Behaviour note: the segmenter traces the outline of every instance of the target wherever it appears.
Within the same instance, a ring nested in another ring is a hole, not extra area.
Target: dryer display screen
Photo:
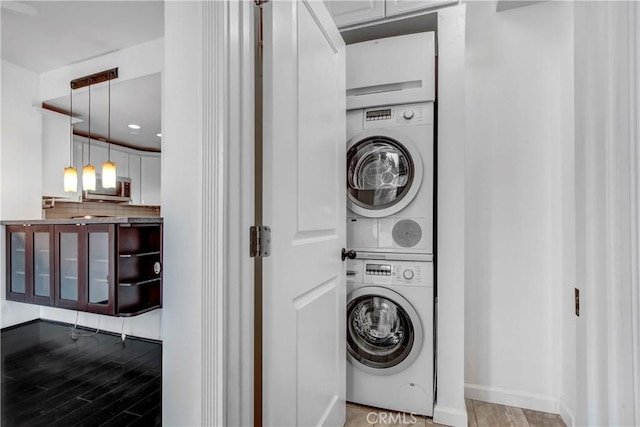
[[[366,121],[380,120],[389,119],[391,118],[391,109],[385,109],[383,110],[379,110],[367,111],[366,114]]]

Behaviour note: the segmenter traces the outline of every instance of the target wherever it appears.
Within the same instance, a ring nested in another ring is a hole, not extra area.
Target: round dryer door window
[[[399,211],[408,205],[416,194],[422,180],[422,169],[421,160],[416,150],[408,143],[403,144],[388,136],[371,136],[350,144],[347,154],[347,185],[348,205],[350,209],[359,214],[370,217],[381,217],[390,215]]]
[[[391,374],[402,370],[413,362],[419,353],[422,346],[422,330],[421,323],[416,312],[406,299],[399,294],[387,288],[375,287],[366,287],[354,291],[349,297],[347,308],[347,342],[348,356],[351,362],[360,368],[376,374]]]

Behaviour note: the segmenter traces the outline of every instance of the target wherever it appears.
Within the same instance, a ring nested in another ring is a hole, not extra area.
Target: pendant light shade
[[[102,164],[102,188],[116,188],[116,167],[115,163],[111,161],[110,156],[110,146],[111,148],[110,139],[111,111],[111,98],[110,94],[111,80],[109,80],[108,95],[108,136],[107,140],[108,146],[108,160]]]
[[[77,188],[78,178],[77,169],[71,166],[64,168],[64,192],[77,192]]]
[[[116,188],[116,166],[114,162],[109,161],[102,163],[102,188]]]
[[[70,110],[69,114],[70,140],[70,161],[69,166],[64,169],[64,192],[77,192],[77,186],[78,182],[77,169],[72,166],[72,159],[73,137],[73,105],[72,101],[73,99],[72,94],[73,90],[71,88],[70,93]]]
[[[83,166],[82,176],[83,186],[83,190],[88,191],[86,190],[92,191],[96,190],[96,176],[95,167],[90,164]]]

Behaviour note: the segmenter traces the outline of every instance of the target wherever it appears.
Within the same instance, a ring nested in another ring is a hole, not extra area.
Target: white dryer
[[[348,261],[347,272],[348,281],[347,326],[347,401],[392,410],[432,416],[434,395],[433,388],[433,347],[433,262],[416,262],[356,259]]]
[[[348,142],[347,147],[347,244],[349,248],[361,252],[420,254],[433,254],[434,135],[433,122],[434,107],[433,102],[417,103],[347,111]]]

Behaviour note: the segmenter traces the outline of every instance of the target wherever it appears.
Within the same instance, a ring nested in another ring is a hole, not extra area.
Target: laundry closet
[[[347,402],[433,417],[437,393],[436,347],[437,301],[436,263],[438,154],[437,113],[437,42],[438,26],[437,12],[425,13],[365,26],[352,25],[362,19],[363,4],[354,10],[329,2],[328,7],[338,25],[347,26],[341,33],[346,42],[346,100],[347,134],[345,147],[346,159],[347,233],[347,310],[346,314],[347,360]],[[399,12],[388,2],[386,6],[387,17]]]

